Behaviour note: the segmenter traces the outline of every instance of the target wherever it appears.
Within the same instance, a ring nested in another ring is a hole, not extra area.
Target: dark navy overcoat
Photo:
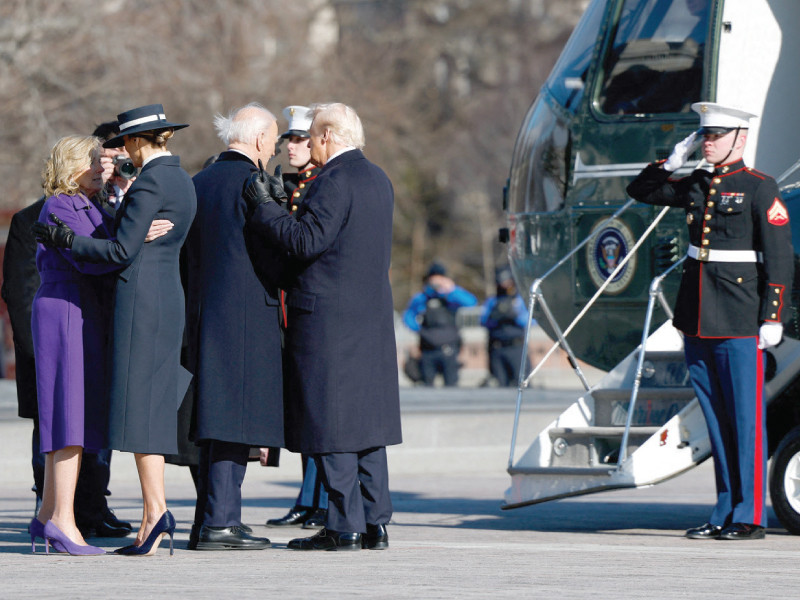
[[[154,158],[143,167],[117,212],[116,240],[98,240],[76,235],[72,247],[73,255],[91,262],[105,262],[126,266],[116,277],[111,347],[109,438],[111,448],[130,452],[160,454],[177,454],[177,410],[190,381],[179,361],[185,322],[185,301],[179,273],[179,253],[196,211],[195,190],[190,177],[181,167],[178,156],[167,155]],[[169,233],[145,245],[144,239],[154,219],[168,219],[175,225]]]
[[[242,193],[250,174],[257,169],[249,158],[237,152],[229,151],[221,154],[216,162],[193,177],[198,201],[198,211],[186,242],[188,271],[187,328],[189,347],[189,370],[194,373],[196,412],[195,440],[213,439],[265,447],[282,447],[284,442],[282,370],[278,291],[271,278],[277,278],[279,262],[269,259],[277,253],[245,230],[247,208]],[[263,269],[261,281],[253,264]]]
[[[391,286],[389,279],[392,233],[393,191],[389,179],[381,169],[367,160],[360,150],[350,150],[334,158],[324,165],[294,217],[273,201],[256,208],[249,222],[266,240],[289,254],[287,295],[288,325],[286,332],[286,448],[301,453],[354,452],[401,442],[397,363]]]

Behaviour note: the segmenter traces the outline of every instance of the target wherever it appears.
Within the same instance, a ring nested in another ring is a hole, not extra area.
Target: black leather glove
[[[267,176],[269,181],[269,189],[271,197],[275,200],[283,204],[288,198],[284,185],[281,166],[277,164],[273,176]]]
[[[71,248],[74,240],[74,231],[59,218],[53,212],[49,216],[52,221],[56,223],[56,226],[49,225],[37,221],[31,226],[31,230],[37,241],[49,247],[60,248]]]
[[[259,160],[259,170],[253,173],[249,179],[243,195],[248,207],[251,211],[262,204],[274,201],[284,201],[287,197],[280,178],[267,174],[263,167],[261,160]]]

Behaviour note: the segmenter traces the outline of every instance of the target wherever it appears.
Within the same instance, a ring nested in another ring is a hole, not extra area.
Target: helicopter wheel
[[[791,430],[781,441],[774,453],[769,473],[769,489],[773,508],[781,523],[791,534],[800,535],[800,426]]]

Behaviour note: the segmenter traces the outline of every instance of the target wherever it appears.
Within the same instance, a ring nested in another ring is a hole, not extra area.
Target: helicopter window
[[[704,49],[708,32],[709,1],[704,0],[626,0],[614,38],[605,62],[605,76],[597,102],[604,113],[621,115],[630,114],[689,112],[691,103],[699,101],[702,83]]]
[[[574,112],[577,108],[583,95],[587,73],[597,40],[603,17],[609,0],[594,0],[588,8],[576,28],[571,35],[561,55],[548,79],[551,93],[560,104]]]
[[[515,148],[509,184],[509,210],[513,213],[548,212],[556,211],[564,208],[567,170],[569,135],[566,125],[541,95],[536,101],[527,116]]]

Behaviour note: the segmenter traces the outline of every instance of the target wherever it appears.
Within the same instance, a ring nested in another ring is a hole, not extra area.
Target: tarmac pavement
[[[788,535],[771,512],[767,539],[749,542],[686,540],[682,530],[706,521],[714,500],[713,469],[710,461],[682,476],[648,489],[614,491],[506,511],[500,508],[509,477],[505,474],[516,390],[441,390],[403,389],[402,401],[405,443],[389,450],[394,517],[388,528],[391,547],[386,551],[334,552],[302,552],[285,549],[290,539],[315,533],[300,529],[267,529],[264,521],[282,515],[292,504],[300,483],[299,458],[286,452],[278,469],[250,465],[244,485],[243,521],[274,542],[272,549],[257,551],[192,552],[186,549],[196,495],[187,469],[167,465],[167,502],[178,522],[173,557],[165,540],[154,557],[31,555],[26,527],[33,513],[29,459],[31,422],[16,417],[13,382],[0,381],[0,575],[0,598],[190,598],[197,600],[224,598],[558,598],[795,598],[800,588],[800,537]],[[109,503],[119,517],[134,522],[142,517],[140,493],[131,455],[114,453]],[[522,448],[575,397],[574,393],[540,390],[523,413]],[[129,542],[117,539],[92,539],[92,543],[110,550]]]

